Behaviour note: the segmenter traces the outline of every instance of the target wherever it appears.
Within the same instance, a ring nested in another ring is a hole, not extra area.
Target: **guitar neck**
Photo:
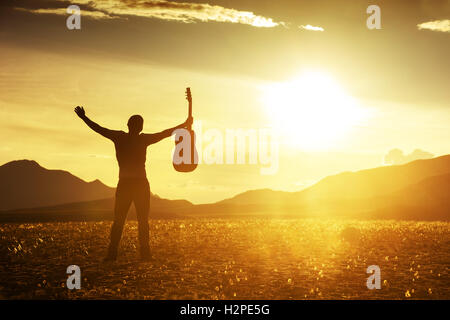
[[[191,92],[189,87],[187,88],[186,89],[186,96],[189,104],[188,111],[188,117],[191,118],[192,118],[192,97]],[[189,130],[193,129],[192,128],[190,125]]]

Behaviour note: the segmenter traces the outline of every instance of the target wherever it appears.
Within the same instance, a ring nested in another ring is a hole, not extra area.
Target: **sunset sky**
[[[169,139],[148,148],[147,169],[152,192],[167,198],[182,198],[198,203],[217,201],[250,189],[300,190],[328,175],[344,171],[383,166],[385,155],[394,148],[402,149],[407,160],[450,153],[450,1],[349,1],[266,1],[256,0],[192,2],[111,0],[99,1],[17,0],[1,0],[0,5],[0,119],[2,138],[0,146],[0,163],[21,159],[34,159],[46,168],[66,170],[88,181],[99,179],[111,187],[117,183],[118,173],[113,144],[90,130],[73,112],[75,106],[82,105],[91,119],[108,128],[125,130],[128,116],[140,113],[145,119],[144,132],[157,132],[185,121],[187,108],[184,91],[187,86],[192,87],[194,119],[201,121],[203,130],[249,129],[272,128],[280,136],[279,169],[275,175],[260,175],[260,165],[201,165],[192,173],[178,173],[171,167],[173,140]],[[81,7],[81,30],[68,30],[66,7],[75,3]],[[366,9],[371,3],[381,7],[381,30],[368,30]],[[422,150],[408,157],[416,149]]]

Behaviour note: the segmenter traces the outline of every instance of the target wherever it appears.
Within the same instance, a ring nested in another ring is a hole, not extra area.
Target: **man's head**
[[[128,123],[129,133],[136,134],[138,134],[142,131],[143,127],[143,120],[142,116],[138,115],[134,115],[129,118]]]

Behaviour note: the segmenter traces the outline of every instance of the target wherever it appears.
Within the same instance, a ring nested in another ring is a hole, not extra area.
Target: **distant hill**
[[[71,203],[54,206],[32,208],[28,209],[20,209],[2,212],[0,214],[0,221],[24,221],[28,222],[41,221],[90,221],[113,220],[114,214],[114,198],[108,198],[99,200]],[[149,217],[153,219],[158,219],[177,218],[182,216],[179,213],[194,205],[186,200],[172,200],[164,199],[152,194],[151,197],[151,207]],[[128,215],[128,219],[136,219],[135,209],[132,204]]]
[[[113,197],[115,189],[107,186],[98,180],[87,182],[77,177],[66,171],[58,170],[49,170],[42,167],[35,161],[25,160],[19,160],[10,162],[0,166],[0,211],[62,204],[71,202],[85,201]]]
[[[112,219],[113,215],[115,189],[105,185],[98,180],[87,182],[65,171],[59,170],[49,170],[42,167],[35,161],[25,160],[19,160],[10,162],[0,166],[0,212],[0,221],[37,221],[60,220],[93,220]],[[184,200],[171,200],[163,199],[151,193],[151,213],[154,218],[169,217],[176,217],[179,209],[192,206],[191,202]],[[129,217],[132,219],[135,215],[133,205]]]
[[[450,220],[450,173],[442,175],[430,177],[423,180],[418,183],[409,186],[388,196],[382,197],[374,200],[373,202],[377,208],[371,214],[377,218],[395,218],[423,220]]]
[[[251,190],[237,195],[229,199],[219,201],[218,204],[229,205],[288,205],[305,205],[312,202],[333,203],[337,201],[361,199],[368,199],[390,194],[417,183],[429,177],[442,175],[450,173],[450,154],[432,159],[418,160],[403,165],[387,166],[353,172],[345,172],[335,175],[326,177],[312,186],[304,190],[297,192],[289,192],[275,191],[268,189]]]
[[[346,216],[356,218],[370,218],[375,217],[395,219],[444,220],[450,220],[450,155],[430,159],[414,161],[404,165],[388,166],[354,172],[346,172],[325,178],[314,185],[302,191],[296,192],[285,192],[266,189],[248,191],[227,199],[211,204],[199,205],[192,209],[198,214],[215,214],[220,215],[244,213],[250,213],[273,216],[282,214],[293,216]]]
[[[450,220],[450,155],[430,159],[414,161],[403,165],[381,167],[353,172],[346,172],[324,178],[316,184],[302,191],[294,192],[273,191],[269,189],[251,190],[212,204],[194,205],[185,200],[168,200],[152,195],[151,202],[151,217],[155,218],[174,217],[229,216],[256,215],[274,217],[292,216],[297,217],[315,217],[319,216],[359,218],[363,219],[380,218],[385,219]],[[44,215],[49,219],[87,220],[94,219],[111,219],[114,200],[111,194],[105,200],[77,201],[67,195],[72,193],[62,190],[55,191],[47,186],[48,182],[43,176],[39,176],[43,186],[52,190],[44,194],[51,200],[51,195],[63,194],[56,200],[69,199],[65,204],[3,212],[0,216],[0,220],[19,216],[26,220],[33,219],[37,221]],[[39,170],[41,174],[55,171],[42,168],[35,163],[25,165],[22,161],[20,167],[32,172]],[[94,183],[87,183],[62,170],[56,172],[62,172],[66,179],[80,182],[83,187]],[[69,190],[73,190],[72,184],[64,183],[54,189],[65,189],[69,184]],[[12,196],[20,200],[20,188],[15,188],[15,194],[9,191]],[[39,196],[33,195],[26,203],[39,200]],[[30,175],[22,172],[15,176],[29,178]],[[34,183],[32,190],[40,189],[39,184]],[[8,185],[2,178],[2,186]],[[79,190],[78,195],[86,194]],[[37,165],[38,169],[29,169]],[[30,189],[25,194],[30,196]]]
[[[441,206],[450,206],[450,173],[440,175],[427,178],[400,191],[393,194],[392,197],[395,201],[410,205],[421,206],[431,203]]]
[[[239,194],[231,198],[222,200],[216,203],[222,205],[245,205],[262,204],[267,205],[281,203],[291,202],[296,199],[297,192],[291,192],[277,191],[269,189],[258,189],[256,190],[250,190]]]
[[[429,177],[442,175],[450,173],[450,155],[430,159],[418,160],[402,165],[385,166],[381,167],[353,172],[346,172],[331,176],[325,178],[318,183],[299,193],[303,198],[314,199],[353,199],[370,198],[392,193],[403,189],[409,186],[417,183]]]

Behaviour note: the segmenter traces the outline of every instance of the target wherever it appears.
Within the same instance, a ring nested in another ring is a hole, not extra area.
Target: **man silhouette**
[[[75,112],[91,129],[114,142],[116,152],[116,156],[119,166],[119,180],[116,191],[114,214],[114,221],[111,230],[109,247],[105,261],[114,261],[117,257],[117,253],[124,225],[129,208],[132,202],[134,203],[137,215],[140,250],[142,260],[150,260],[148,215],[150,203],[150,187],[146,175],[145,165],[146,157],[146,151],[148,146],[172,135],[173,131],[180,128],[185,128],[192,124],[192,118],[188,118],[185,122],[175,127],[162,131],[158,133],[150,134],[141,133],[143,126],[143,118],[139,115],[134,115],[129,118],[128,123],[128,132],[112,130],[102,127],[88,118],[83,107],[77,106]]]

